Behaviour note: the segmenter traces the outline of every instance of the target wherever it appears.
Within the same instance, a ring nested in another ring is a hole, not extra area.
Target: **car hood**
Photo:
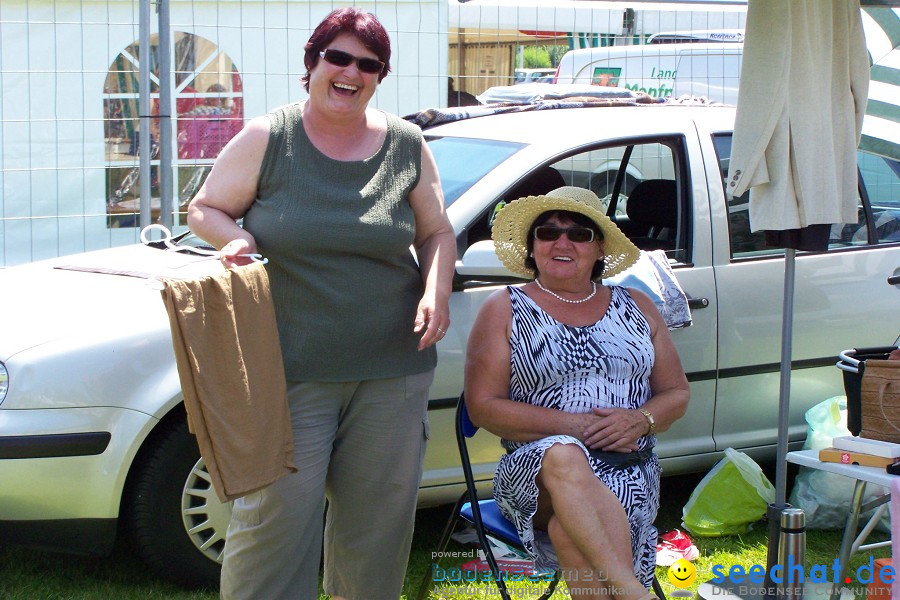
[[[162,285],[157,278],[188,279],[221,272],[223,268],[219,261],[140,245],[134,245],[55,258],[0,270],[0,361],[5,361],[19,352],[65,338],[80,339],[87,345],[93,340],[110,338],[121,332],[133,334],[169,326],[160,292]]]

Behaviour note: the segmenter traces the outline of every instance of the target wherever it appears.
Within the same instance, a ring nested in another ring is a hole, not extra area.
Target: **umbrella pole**
[[[794,301],[795,267],[795,258],[796,250],[792,248],[785,248],[783,309],[779,400],[776,461],[775,502],[769,505],[767,510],[768,530],[767,563],[765,582],[768,597],[776,597],[776,588],[770,577],[774,565],[778,563],[778,551],[780,532],[781,512],[790,506],[786,503],[786,462],[790,397],[793,311]]]
[[[779,414],[777,438],[776,489],[776,504],[784,504],[786,499],[786,453],[787,455],[791,375],[792,339],[796,249],[787,247],[785,258],[784,293],[780,374]]]

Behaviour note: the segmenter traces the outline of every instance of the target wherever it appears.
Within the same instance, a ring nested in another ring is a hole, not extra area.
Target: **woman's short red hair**
[[[385,65],[378,77],[380,83],[390,71],[391,48],[388,33],[374,14],[352,7],[348,7],[335,10],[325,17],[315,29],[305,47],[304,63],[308,72],[300,79],[308,92],[310,71],[317,65],[320,58],[319,53],[327,48],[330,43],[340,34],[347,33],[354,35],[367,48],[376,54]]]

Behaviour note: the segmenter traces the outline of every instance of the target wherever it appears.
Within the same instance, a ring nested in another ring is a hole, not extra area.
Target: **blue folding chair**
[[[456,435],[466,486],[466,490],[457,501],[440,539],[438,557],[442,556],[460,520],[464,520],[472,525],[503,600],[511,600],[506,587],[506,576],[500,570],[487,539],[487,534],[513,547],[524,549],[514,525],[502,515],[494,499],[479,501],[467,447],[467,439],[473,437],[479,429],[469,419],[463,393],[458,400],[456,412]],[[426,573],[419,591],[418,600],[424,599],[434,580],[434,574],[439,561],[434,562]],[[553,575],[546,590],[536,600],[545,600],[553,594],[559,580],[560,572],[556,571]],[[667,599],[655,575],[652,584],[654,592],[660,600]]]
[[[456,412],[456,435],[466,486],[466,490],[457,501],[452,510],[450,518],[443,532],[439,546],[438,556],[443,555],[452,534],[461,520],[468,522],[474,527],[480,546],[483,550],[494,580],[497,585],[503,600],[511,600],[506,587],[506,575],[500,571],[497,561],[490,549],[487,534],[513,547],[523,548],[515,526],[502,515],[493,499],[479,501],[467,447],[467,439],[473,437],[478,430],[468,417],[463,393],[458,400]],[[426,574],[419,591],[418,600],[424,599],[434,580],[434,573],[439,561],[433,562]],[[537,600],[545,600],[551,596],[557,585],[560,573],[554,573],[547,589]]]

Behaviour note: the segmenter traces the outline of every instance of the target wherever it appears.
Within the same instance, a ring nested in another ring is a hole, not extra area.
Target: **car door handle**
[[[688,305],[690,309],[696,309],[705,308],[709,306],[709,302],[707,298],[699,298],[689,297],[688,300]]]
[[[900,285],[900,275],[895,275],[887,278],[887,283],[890,285]]]

